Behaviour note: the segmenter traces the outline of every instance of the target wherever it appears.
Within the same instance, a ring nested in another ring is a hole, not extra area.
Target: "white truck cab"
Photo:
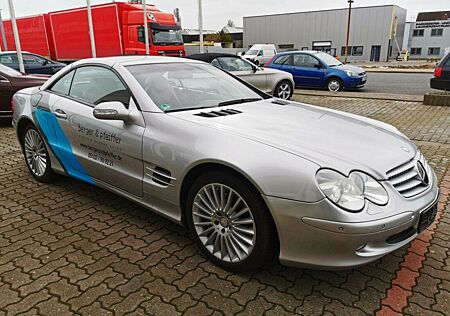
[[[267,62],[273,57],[277,54],[276,46],[273,44],[255,44],[249,49],[243,57],[251,61],[257,65],[263,65]]]

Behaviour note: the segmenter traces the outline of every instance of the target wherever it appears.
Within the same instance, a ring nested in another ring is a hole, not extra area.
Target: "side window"
[[[260,50],[257,55],[258,56],[265,56],[263,54],[263,50]]]
[[[291,55],[283,55],[279,57],[274,61],[274,64],[282,65],[284,64],[288,64],[288,63],[290,56]]]
[[[7,65],[9,64],[13,64],[14,62],[14,61],[11,55],[5,55],[0,57],[0,63]]]
[[[319,63],[317,59],[309,55],[300,54],[296,54],[295,56],[294,54],[294,60],[293,62],[294,66],[298,67],[313,68],[314,68],[315,65]]]
[[[234,57],[219,57],[218,60],[222,66],[222,70],[223,69],[227,71],[250,71],[253,69],[251,64],[247,62],[240,58]]]
[[[75,73],[74,69],[73,71],[72,71],[65,75],[55,83],[53,85],[50,89],[52,91],[59,94],[65,95],[69,95],[71,85],[73,77]]]
[[[145,44],[145,30],[144,26],[139,26],[137,29],[138,37],[138,41]]]
[[[25,64],[43,64],[45,60],[45,59],[42,58],[38,56],[26,54],[23,54],[23,60]]]
[[[104,102],[117,101],[123,103],[127,108],[130,101],[131,95],[128,89],[124,85],[117,75],[110,70],[102,67],[92,66],[87,66],[76,69],[72,84],[70,91],[70,96],[81,101],[94,105]]]

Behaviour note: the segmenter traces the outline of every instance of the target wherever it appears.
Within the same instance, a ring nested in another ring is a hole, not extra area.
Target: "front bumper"
[[[412,199],[406,199],[401,196],[393,189],[388,190],[390,200],[386,206],[382,207],[367,202],[364,210],[358,213],[352,213],[341,210],[326,199],[313,203],[307,203],[265,196],[266,201],[273,216],[277,228],[280,245],[279,259],[282,264],[290,266],[305,267],[323,269],[347,269],[362,265],[378,259],[391,252],[407,244],[417,237],[421,213],[433,207],[437,204],[439,193],[435,179],[428,190]],[[430,221],[434,220],[434,216]]]
[[[349,77],[347,87],[345,88],[359,88],[364,87],[367,81],[367,75],[363,75],[365,76],[353,77]]]

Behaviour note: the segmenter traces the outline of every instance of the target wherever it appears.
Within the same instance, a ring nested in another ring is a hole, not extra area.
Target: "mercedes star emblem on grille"
[[[429,181],[428,176],[424,167],[421,162],[417,162],[416,169],[417,174],[416,179],[422,182],[422,184],[426,185],[426,187],[429,183]]]

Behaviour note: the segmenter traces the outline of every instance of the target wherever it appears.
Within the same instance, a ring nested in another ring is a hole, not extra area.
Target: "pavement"
[[[28,173],[12,128],[7,125],[0,125],[0,315],[179,315],[344,315],[447,315],[450,308],[450,200],[450,107],[424,106],[417,102],[411,102],[323,96],[296,95],[295,100],[359,114],[394,124],[417,144],[436,171],[441,189],[438,218],[435,224],[418,237],[415,241],[375,262],[353,270],[333,272],[288,268],[273,262],[254,273],[238,275],[221,270],[210,263],[201,255],[185,229],[162,218],[107,191],[64,177],[53,184],[46,185],[35,182]]]
[[[294,98],[301,98],[309,96],[316,96],[338,98],[349,98],[369,100],[371,99],[378,100],[395,101],[418,102],[420,103],[423,102],[423,95],[416,95],[385,93],[377,93],[365,92],[364,90],[350,91],[345,91],[333,92],[326,90],[321,90],[303,89],[295,89],[294,94]]]

